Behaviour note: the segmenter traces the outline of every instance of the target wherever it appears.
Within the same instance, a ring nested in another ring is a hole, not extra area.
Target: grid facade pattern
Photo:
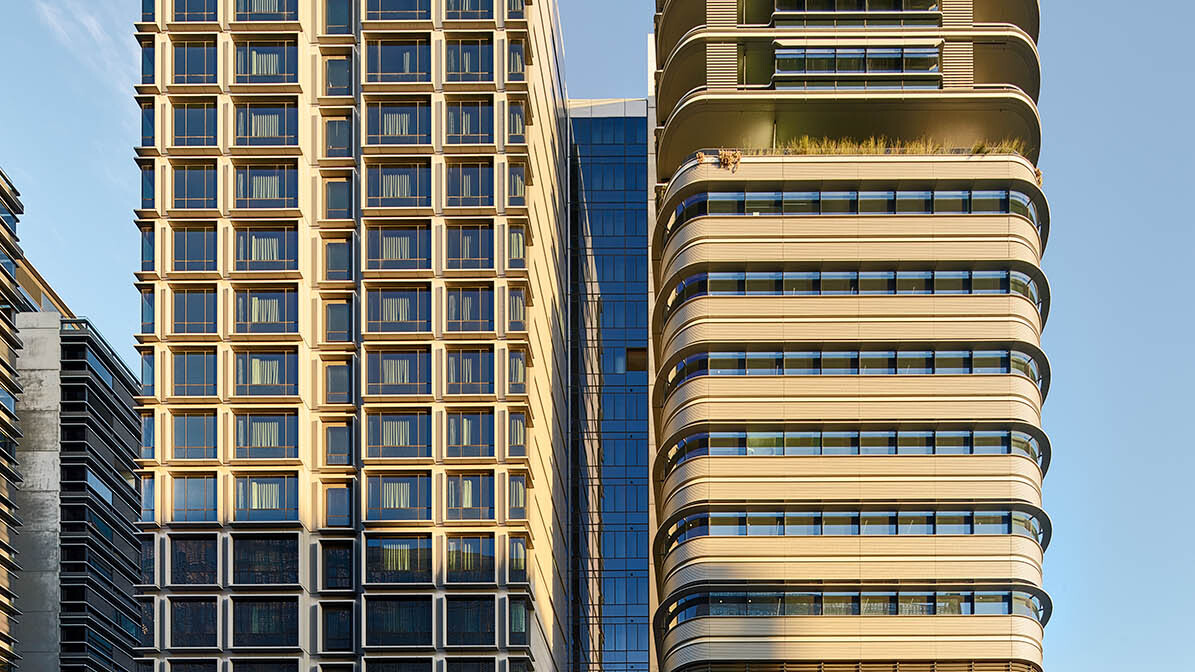
[[[606,102],[575,101],[571,103],[570,226],[572,265],[571,315],[573,496],[573,672],[646,671],[648,664],[648,571],[649,535],[647,511],[647,399],[646,206],[646,109],[644,101]]]
[[[142,670],[259,670],[502,672],[556,669],[565,600],[565,545],[552,543],[556,519],[568,508],[558,471],[567,464],[565,400],[555,392],[564,376],[565,250],[556,223],[563,209],[563,104],[554,3],[361,0],[216,2],[160,0],[148,4],[137,29],[145,65],[138,95],[145,131],[136,155],[145,187],[136,225],[141,229],[142,374]]]

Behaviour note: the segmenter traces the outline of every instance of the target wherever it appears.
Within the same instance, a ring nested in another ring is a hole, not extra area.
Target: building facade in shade
[[[136,284],[141,294],[142,527],[144,636],[139,672],[478,672],[555,671],[567,664],[568,566],[567,261],[564,221],[567,145],[555,2],[548,0],[162,0],[146,2],[135,32],[144,58],[137,94],[145,130],[136,157],[143,179],[143,201],[135,212],[144,250]]]
[[[139,387],[136,378],[88,320],[75,317],[34,268],[22,260],[17,275],[28,305],[15,317],[23,346],[16,365],[25,389],[16,406],[23,435],[16,454],[26,480],[14,498],[26,521],[15,543],[24,565],[13,586],[21,620],[14,628],[20,670],[103,671],[135,672],[133,654],[139,640],[140,616],[133,589],[138,580],[139,546],[134,525],[140,507],[135,473],[139,426],[133,403]]]
[[[16,542],[21,521],[16,512],[17,506],[15,499],[22,477],[18,469],[17,448],[21,434],[16,413],[16,405],[22,391],[17,371],[17,359],[21,344],[16,325],[17,314],[28,307],[28,300],[21,294],[17,278],[17,265],[23,257],[17,234],[18,222],[24,211],[19,192],[5,173],[0,169],[0,270],[0,343],[0,670],[13,670],[18,656],[16,634],[19,618],[14,587],[18,579],[20,567]]]
[[[632,100],[574,100],[569,103],[571,138],[569,213],[571,269],[571,308],[572,514],[573,672],[646,672],[648,665],[649,611],[648,598],[649,530],[647,512],[647,256],[646,99]]]
[[[1040,144],[1037,0],[688,0],[658,1],[656,14],[652,176],[656,191],[650,229],[653,667],[661,672],[716,670],[1039,672],[1050,601],[1042,589],[1042,558],[1051,534],[1040,491],[1050,452],[1040,417],[1051,374],[1039,343],[1050,299],[1041,263],[1050,220],[1036,165]]]

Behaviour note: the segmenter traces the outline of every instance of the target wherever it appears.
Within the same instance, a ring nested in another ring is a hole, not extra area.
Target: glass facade
[[[647,345],[647,125],[645,100],[605,105],[573,104],[571,109],[570,220],[572,279],[571,322],[573,498],[573,672],[647,671],[649,628],[648,583],[649,543],[646,349]]]

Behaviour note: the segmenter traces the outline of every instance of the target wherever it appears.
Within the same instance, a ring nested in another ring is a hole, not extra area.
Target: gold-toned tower
[[[815,672],[1039,672],[1050,601],[1042,589],[1042,559],[1051,532],[1040,489],[1051,451],[1040,418],[1051,375],[1039,342],[1050,301],[1041,265],[1050,219],[1036,164],[1040,146],[1037,0],[657,0],[653,105],[655,202],[650,238],[653,573],[653,666],[660,672],[791,670]]]
[[[143,174],[142,202],[135,215],[141,232],[142,378],[142,670],[150,672],[396,672],[515,672],[559,670],[566,662],[567,577],[566,248],[564,207],[566,147],[556,5],[549,0],[147,0],[135,33],[144,57],[138,92],[144,133],[135,158]]]

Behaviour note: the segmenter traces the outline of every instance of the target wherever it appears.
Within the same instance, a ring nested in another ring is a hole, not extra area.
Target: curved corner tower
[[[1040,146],[1037,0],[658,0],[654,55],[654,210],[650,226],[653,664],[658,672],[793,670],[816,672],[1039,672],[1050,602],[1042,587],[1042,560],[1051,532],[1040,489],[1051,451],[1040,420],[1051,374],[1039,342],[1049,307],[1049,287],[1040,267],[1050,220],[1036,164]]]

